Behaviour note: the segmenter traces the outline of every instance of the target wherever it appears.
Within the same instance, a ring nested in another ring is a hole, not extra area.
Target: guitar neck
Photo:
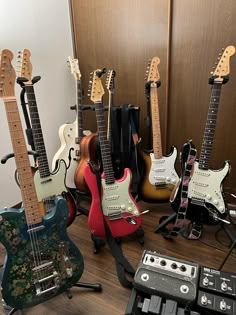
[[[113,184],[115,181],[113,167],[111,157],[110,142],[107,138],[107,135],[105,126],[104,107],[102,103],[103,102],[96,102],[95,105],[96,117],[99,136],[99,140],[100,144],[101,152],[103,167],[104,174],[105,176],[105,180],[106,184]]]
[[[113,97],[114,93],[111,91],[109,91],[109,98],[108,109],[107,128],[107,140],[108,138],[111,144],[111,110],[113,103]]]
[[[209,163],[211,155],[214,137],[217,118],[219,103],[221,91],[222,83],[220,82],[218,83],[214,83],[212,87],[211,97],[210,98],[210,102],[207,119],[204,134],[202,146],[199,161],[199,168],[202,169],[208,169],[209,167]]]
[[[29,84],[25,85],[25,89],[27,97],[29,109],[31,120],[33,136],[34,141],[35,149],[38,154],[38,167],[40,175],[41,179],[42,178],[50,176],[50,171],[47,156],[43,137],[41,125],[37,106],[34,90],[33,84]]]
[[[27,223],[29,225],[39,223],[42,221],[42,218],[39,210],[37,196],[36,192],[31,168],[22,126],[16,100],[15,98],[5,98],[4,101],[7,117],[13,148],[20,183],[22,198],[23,203],[25,211]]]
[[[77,115],[78,133],[78,139],[76,142],[78,145],[83,137],[83,122],[82,105],[82,93],[81,80],[77,80]]]
[[[151,84],[150,91],[150,98],[151,108],[152,122],[153,142],[153,147],[154,155],[155,159],[162,158],[162,149],[161,136],[160,121],[159,110],[158,101],[158,97],[157,88],[155,84],[154,85],[153,87]]]

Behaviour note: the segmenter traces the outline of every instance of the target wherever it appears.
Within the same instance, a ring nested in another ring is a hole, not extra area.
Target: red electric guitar
[[[86,182],[92,195],[92,201],[88,218],[88,225],[93,234],[98,237],[105,237],[104,220],[105,218],[113,237],[121,237],[134,233],[140,226],[143,219],[138,206],[130,192],[130,188],[132,177],[131,170],[125,167],[122,179],[115,180],[111,157],[111,152],[109,140],[108,140],[105,126],[104,107],[102,102],[102,98],[104,91],[101,81],[101,78],[104,71],[100,70],[94,70],[91,91],[91,99],[95,104],[96,117],[100,143],[103,168],[103,172],[101,180],[101,197],[99,191],[96,176],[91,169],[89,165],[85,168],[84,175]]]

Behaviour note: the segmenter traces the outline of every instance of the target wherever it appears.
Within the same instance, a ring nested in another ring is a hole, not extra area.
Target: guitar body
[[[199,162],[195,160],[192,174],[188,186],[188,206],[186,218],[192,221],[196,221],[202,224],[218,224],[219,222],[216,218],[224,219],[227,214],[227,208],[222,191],[222,183],[225,178],[228,174],[230,170],[230,165],[228,161],[226,161],[224,167],[219,170],[213,170],[209,169],[207,170],[199,169]],[[180,189],[179,189],[182,178],[175,188],[170,199],[171,204],[174,210],[177,211],[179,207],[180,203]]]
[[[84,267],[83,257],[77,248],[68,237],[66,229],[68,217],[68,207],[65,199],[57,197],[55,200],[54,210],[44,217],[41,223],[34,226],[36,230],[29,236],[28,228],[33,227],[26,224],[26,218],[24,209],[9,209],[0,211],[0,238],[7,251],[7,259],[4,268],[2,283],[2,296],[6,304],[14,308],[21,309],[27,308],[43,302],[67,290],[77,283],[83,273]]]
[[[94,133],[88,136],[84,136],[81,140],[80,145],[80,161],[74,174],[74,179],[75,185],[79,191],[86,192],[88,191],[88,188],[86,182],[84,178],[84,170],[88,163],[88,161],[95,161],[97,160],[96,155],[96,151],[95,138],[96,138],[98,134]]]
[[[175,170],[175,163],[177,155],[177,149],[173,146],[169,155],[155,160],[155,158],[153,153],[148,154],[142,151],[141,155],[143,159],[145,167],[144,175],[141,181],[140,189],[140,193],[143,200],[151,202],[164,201],[168,201],[170,197],[171,193],[179,179],[177,172]]]
[[[104,219],[105,219],[114,238],[125,236],[135,232],[140,227],[142,220],[140,213],[140,210],[130,192],[130,188],[132,177],[131,171],[127,168],[125,168],[123,177],[115,182],[114,184],[107,185],[103,175],[101,182],[101,191],[102,197],[100,198],[97,185],[96,175],[91,170],[89,165],[87,165],[84,171],[84,176],[87,184],[92,195],[92,200],[88,218],[88,225],[90,229],[95,236],[105,238],[106,236],[104,225]]]
[[[65,183],[66,187],[71,188],[76,188],[74,180],[74,175],[76,171],[79,162],[80,156],[80,144],[76,142],[77,123],[75,120],[73,123],[63,124],[59,129],[59,136],[61,144],[60,148],[59,149],[55,155],[54,155],[52,163],[52,170],[53,168],[54,170],[57,165],[58,160],[64,160],[66,164],[67,170],[65,181]],[[92,133],[89,131],[85,131],[86,136]]]
[[[69,208],[68,226],[73,222],[76,216],[76,205],[74,199],[65,186],[65,180],[67,172],[66,165],[64,160],[60,160],[57,164],[57,169],[53,173],[46,177],[42,178],[40,175],[39,170],[36,171],[34,175],[34,181],[36,189],[38,200],[39,202],[43,202],[44,206],[43,212],[40,214],[44,215],[50,212],[54,206],[54,202],[55,196],[62,195],[67,200]]]

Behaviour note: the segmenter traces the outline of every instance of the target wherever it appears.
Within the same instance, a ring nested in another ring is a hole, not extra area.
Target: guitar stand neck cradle
[[[21,103],[25,121],[26,125],[26,130],[25,130],[27,138],[28,143],[31,147],[31,149],[33,149],[28,151],[28,155],[32,155],[34,159],[35,163],[39,154],[35,150],[33,135],[33,133],[29,117],[27,108],[26,107],[27,103],[25,101],[25,93],[24,82],[28,81],[27,79],[20,77],[17,79],[17,83],[19,83],[22,88],[20,96]],[[87,289],[91,289],[96,292],[101,292],[102,290],[102,285],[99,283],[92,283],[78,282],[72,285],[72,287],[78,287]],[[23,315],[23,308],[14,308],[16,307],[11,308],[10,306],[6,304],[4,300],[2,300],[3,304],[3,308],[6,310],[10,310],[8,314],[9,315],[11,315],[15,313],[15,312],[19,312],[19,314]],[[5,164],[9,159],[15,157],[15,153],[9,153],[4,156],[0,159],[1,164]],[[69,288],[65,290],[66,295],[70,300],[72,298],[72,294],[70,288]],[[41,76],[37,76],[32,79],[32,84],[36,83],[40,80]],[[84,109],[90,109],[90,105],[86,105],[85,104]],[[43,294],[47,294],[47,292],[39,291],[40,295]],[[16,174],[15,175],[16,182],[18,182]],[[55,277],[52,275],[48,277]],[[14,173],[17,173],[17,169],[16,172]],[[44,281],[44,279],[41,280]],[[1,273],[3,272],[2,270]],[[38,290],[37,293],[38,295]]]

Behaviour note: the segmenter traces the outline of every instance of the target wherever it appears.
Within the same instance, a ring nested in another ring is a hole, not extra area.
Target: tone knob
[[[211,200],[212,199],[211,195],[207,194],[209,195],[206,196],[207,200]]]
[[[216,205],[218,204],[218,200],[215,199],[213,202],[215,206]]]
[[[218,208],[220,212],[224,210],[224,208],[225,207],[221,206]]]
[[[203,284],[204,286],[208,286],[209,284],[209,279],[206,277],[204,277],[203,280]]]
[[[123,204],[119,207],[123,210],[125,210],[125,208],[126,208],[124,204]]]
[[[170,181],[170,177],[168,176],[166,177],[166,181],[170,182],[168,181]]]
[[[207,305],[208,301],[206,294],[205,296],[204,294],[201,298],[201,304],[203,305]]]
[[[228,287],[227,283],[225,281],[221,283],[221,290],[223,291],[227,291]]]
[[[132,207],[128,207],[127,211],[128,210],[130,213],[132,211]]]

